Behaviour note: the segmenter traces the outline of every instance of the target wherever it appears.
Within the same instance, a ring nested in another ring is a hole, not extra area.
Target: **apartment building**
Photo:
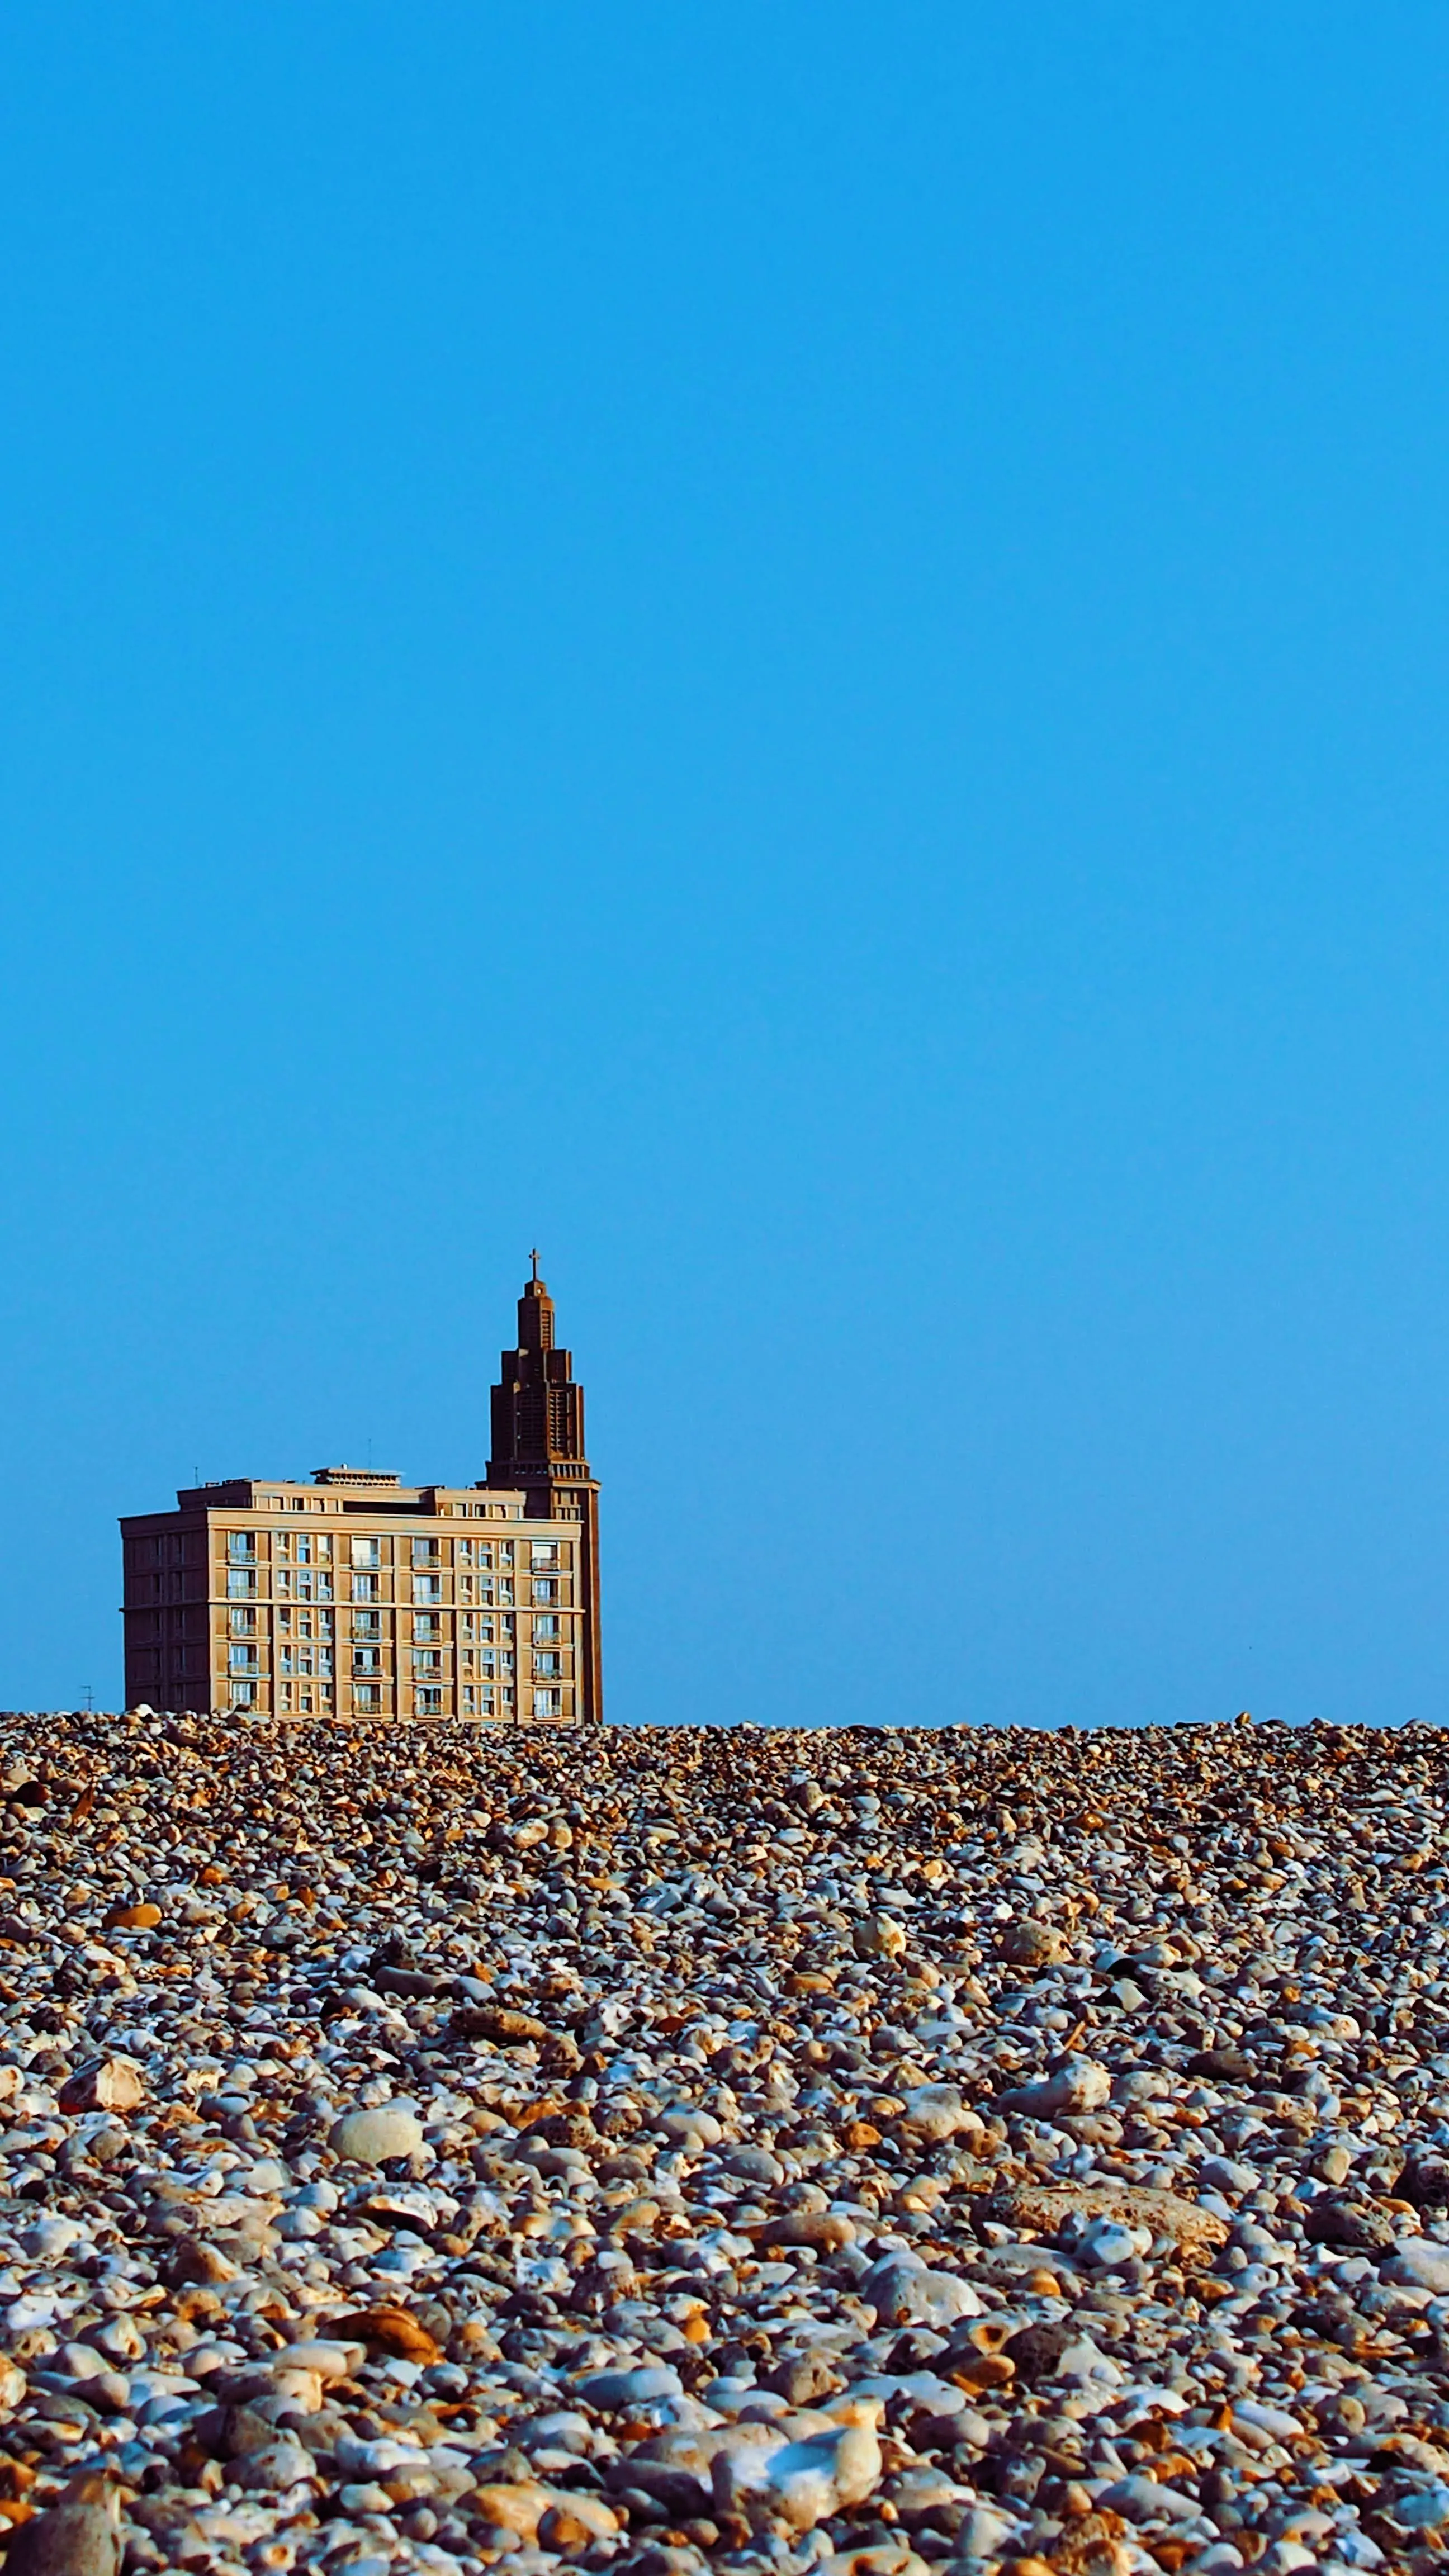
[[[123,1518],[126,1705],[246,1712],[284,1717],[573,1721],[602,1715],[598,1604],[598,1490],[583,1449],[583,1392],[554,1336],[554,1310],[535,1258],[518,1310],[518,1345],[504,1352],[492,1399],[493,1453],[475,1487],[403,1486],[394,1474],[341,1467],[318,1469],[309,1482],[240,1478],[178,1490],[176,1510]]]

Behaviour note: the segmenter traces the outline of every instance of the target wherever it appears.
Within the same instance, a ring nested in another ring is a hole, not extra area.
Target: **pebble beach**
[[[8,2576],[130,2570],[617,2571],[617,2576],[896,2576],[1389,2568],[1449,2564],[1449,2012],[1442,1733],[1237,1724],[1138,1731],[374,1730],[79,1715],[6,1719],[0,1729],[0,2534]]]

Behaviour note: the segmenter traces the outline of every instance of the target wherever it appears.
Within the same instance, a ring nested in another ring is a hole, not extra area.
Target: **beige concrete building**
[[[505,1353],[492,1407],[494,1455],[478,1487],[403,1487],[394,1475],[339,1467],[319,1470],[309,1483],[243,1478],[178,1491],[176,1510],[122,1519],[127,1704],[300,1717],[568,1721],[602,1714],[598,1614],[598,1489],[583,1452],[583,1391],[573,1383],[569,1353],[554,1348],[552,1304],[536,1271],[519,1304],[519,1346]]]

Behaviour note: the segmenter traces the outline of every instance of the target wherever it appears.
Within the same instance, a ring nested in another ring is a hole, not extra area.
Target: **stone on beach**
[[[425,2145],[421,2123],[410,2109],[391,2105],[351,2111],[335,2125],[331,2141],[337,2154],[344,2159],[370,2165],[379,2166],[394,2159],[411,2156]]]
[[[124,2113],[135,2109],[145,2098],[145,2082],[140,2070],[128,2058],[114,2057],[89,2060],[65,2080],[58,2093],[59,2108],[68,2113],[102,2110]]]
[[[773,2514],[795,2531],[811,2531],[831,2514],[863,2501],[879,2483],[884,2459],[875,2427],[873,2406],[853,2409],[853,2419],[781,2444],[757,2443],[716,2451],[713,2468],[715,2502],[722,2511],[742,2511],[752,2518]]]

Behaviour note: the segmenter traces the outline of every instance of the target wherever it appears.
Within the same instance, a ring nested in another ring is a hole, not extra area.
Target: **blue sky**
[[[1427,6],[823,6],[157,5],[15,0],[0,26],[0,795],[4,1207],[0,1704],[63,1705],[120,1691],[117,1513],[163,1506],[179,1481],[364,1457],[416,1478],[482,1474],[488,1385],[536,1241],[584,1382],[604,1500],[607,1688],[619,1718],[1059,1721],[1443,1717],[1449,1688],[1446,543],[1449,508],[1449,20]]]

